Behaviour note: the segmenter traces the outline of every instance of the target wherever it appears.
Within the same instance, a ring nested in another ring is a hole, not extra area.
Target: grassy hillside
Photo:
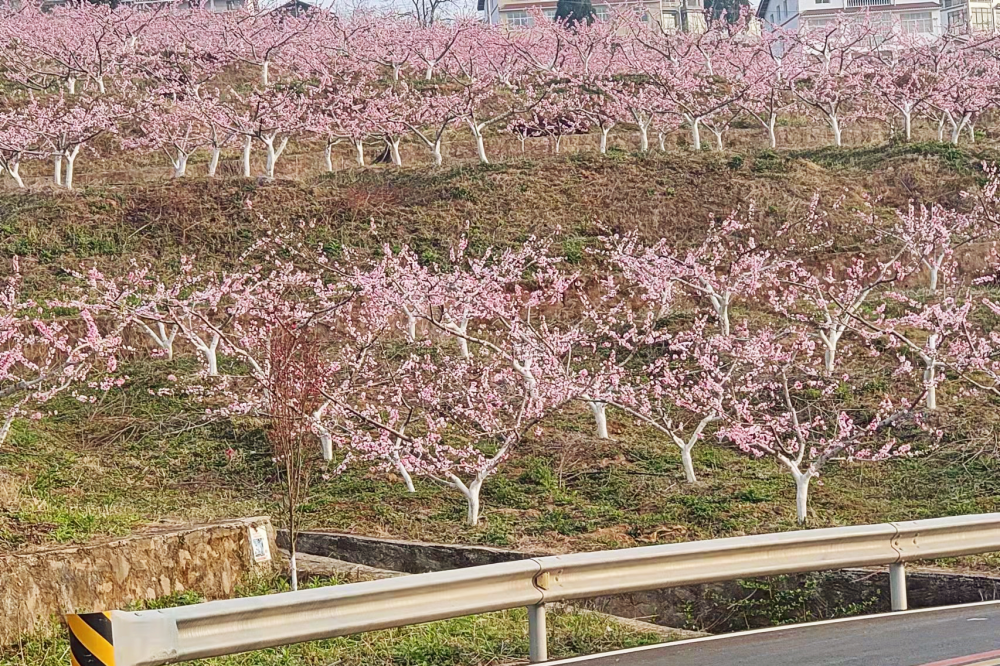
[[[91,263],[114,269],[135,258],[170,270],[182,255],[196,255],[201,266],[228,266],[262,233],[302,222],[316,222],[309,235],[330,250],[410,243],[426,261],[440,260],[467,224],[475,247],[516,244],[531,234],[557,234],[566,258],[587,267],[588,250],[600,236],[636,229],[648,238],[669,237],[679,244],[696,242],[710,217],[755,200],[763,226],[803,213],[815,192],[829,205],[843,197],[848,204],[831,213],[836,255],[861,249],[849,209],[866,190],[880,197],[879,206],[896,207],[913,200],[962,205],[959,192],[976,189],[981,161],[994,158],[935,144],[753,154],[584,155],[437,170],[384,168],[340,172],[308,181],[199,180],[89,189],[75,194],[48,191],[0,192],[0,255],[23,257],[29,289],[38,294],[56,294],[68,268]],[[464,506],[458,495],[421,482],[414,496],[382,476],[355,469],[329,482],[316,478],[305,518],[308,526],[381,535],[553,551],[627,546],[794,528],[793,487],[788,475],[769,460],[753,461],[724,446],[702,446],[694,452],[702,483],[685,486],[676,448],[619,414],[610,415],[611,441],[595,440],[589,415],[576,406],[560,414],[545,432],[484,486],[484,521],[477,529],[463,526]],[[50,406],[56,414],[40,422],[19,421],[0,453],[0,550],[18,550],[132,530],[150,522],[278,512],[272,460],[259,420],[204,423],[203,411],[179,398],[151,397],[188,358],[171,363],[138,358],[128,367],[129,383],[92,406],[62,396]],[[882,464],[833,467],[813,493],[811,524],[825,526],[998,510],[1000,499],[997,405],[958,403],[943,408],[953,425],[941,447],[925,456]]]

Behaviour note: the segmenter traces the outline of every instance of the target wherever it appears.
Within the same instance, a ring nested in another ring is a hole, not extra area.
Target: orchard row
[[[352,146],[359,165],[366,164],[365,143],[377,141],[398,166],[404,136],[425,147],[435,164],[443,163],[442,141],[465,127],[481,161],[488,161],[485,136],[506,136],[523,143],[528,137],[548,137],[557,150],[564,135],[594,132],[605,152],[610,133],[621,127],[636,133],[638,150],[649,151],[650,140],[684,128],[697,150],[707,129],[720,149],[735,122],[759,125],[769,147],[777,145],[775,126],[784,118],[807,116],[828,126],[833,143],[840,145],[845,126],[861,119],[883,123],[891,134],[910,139],[914,120],[924,120],[957,143],[966,132],[974,140],[975,122],[995,108],[1000,74],[996,41],[989,36],[931,37],[906,24],[888,25],[861,17],[843,18],[801,33],[763,30],[748,17],[735,23],[716,21],[703,34],[662,33],[628,10],[607,20],[569,27],[535,15],[531,26],[517,29],[466,21],[423,27],[399,17],[361,13],[345,16],[319,10],[298,16],[284,11],[216,13],[163,6],[152,10],[83,3],[42,10],[29,2],[17,9],[4,8],[0,23],[0,168],[22,187],[21,164],[28,160],[50,160],[55,183],[72,189],[75,160],[83,150],[166,152],[177,176],[184,176],[193,153],[208,151],[208,175],[214,176],[223,151],[241,149],[243,174],[250,177],[254,147],[266,153],[264,176],[274,177],[279,159],[291,140],[323,146],[327,169],[333,169],[332,148],[341,141]]]
[[[802,217],[760,237],[760,213],[751,209],[712,223],[701,243],[681,250],[664,241],[646,245],[633,235],[605,237],[588,256],[597,279],[566,263],[547,239],[529,238],[519,248],[471,254],[462,240],[441,266],[424,266],[409,248],[387,248],[368,258],[349,252],[333,257],[303,242],[310,229],[269,236],[250,249],[235,272],[203,272],[185,259],[178,275],[167,280],[136,264],[128,274],[108,275],[95,269],[78,274],[72,297],[43,303],[23,298],[16,271],[0,294],[0,400],[4,437],[16,418],[44,418],[51,400],[65,391],[84,403],[127,384],[126,368],[138,353],[174,360],[178,354],[196,355],[201,370],[174,374],[153,394],[183,396],[211,419],[267,418],[277,460],[292,478],[322,451],[332,474],[353,465],[394,473],[408,484],[435,483],[461,493],[468,503],[468,522],[478,523],[482,485],[530,441],[558,437],[550,417],[574,409],[590,410],[596,438],[609,437],[609,419],[639,424],[679,453],[687,482],[697,481],[692,451],[709,439],[783,466],[796,483],[798,520],[806,520],[809,483],[835,461],[882,461],[936,445],[948,430],[950,409],[939,409],[939,402],[1000,398],[1000,302],[995,291],[1000,261],[988,248],[998,232],[995,176],[964,213],[933,207],[913,207],[883,220],[869,206],[856,211],[858,232],[873,253],[838,256],[835,263],[814,264],[832,242],[827,216],[815,203]],[[981,276],[958,272],[959,259],[979,253],[990,258]]]

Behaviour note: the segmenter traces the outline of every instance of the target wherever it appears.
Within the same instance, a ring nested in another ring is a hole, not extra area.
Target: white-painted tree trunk
[[[711,304],[719,320],[720,329],[723,335],[729,336],[731,329],[729,313],[730,297],[728,293],[720,294],[714,292],[711,288],[706,286],[708,296]]]
[[[332,153],[333,145],[332,143],[327,143],[324,150],[324,162],[327,172],[333,172],[334,168],[333,167]]]
[[[196,348],[203,356],[205,361],[208,366],[208,376],[218,376],[218,360],[217,351],[220,340],[220,335],[213,333],[210,343],[206,343],[199,337],[192,335],[189,337]]]
[[[163,322],[157,322],[157,330],[154,330],[144,322],[140,321],[140,324],[156,346],[164,352],[168,360],[173,360],[173,345],[178,329],[178,325],[172,325],[169,332]]]
[[[18,161],[7,165],[7,171],[9,175],[14,181],[18,188],[26,188],[22,178],[19,174],[19,169],[20,165]]]
[[[286,136],[276,143],[276,136],[270,135],[261,138],[266,148],[266,153],[265,174],[267,178],[273,179],[274,177],[276,163],[287,146],[289,138]]]
[[[412,343],[416,341],[416,335],[417,319],[416,315],[407,305],[403,305],[403,310],[407,318],[406,329],[406,335],[407,341]]]
[[[597,437],[601,439],[609,439],[607,424],[606,411],[607,404],[602,401],[596,401],[592,400],[587,402],[595,418],[597,430]]]
[[[356,151],[356,159],[358,166],[365,167],[364,144],[362,140],[355,140],[354,144]]]
[[[5,419],[2,425],[0,425],[0,445],[4,444],[11,430],[15,416],[12,412]]]
[[[245,138],[242,157],[243,171],[243,176],[248,178],[251,177],[251,162],[252,140],[252,136],[248,135]]]
[[[824,346],[824,366],[827,373],[833,373],[836,361],[837,347],[845,329],[842,326],[838,325],[833,328],[825,331],[820,331],[819,336]]]
[[[640,152],[647,153],[649,149],[648,128],[648,124],[642,122],[638,122],[638,127],[640,138]]]
[[[477,123],[470,119],[466,119],[468,125],[475,139],[476,143],[477,153],[481,163],[488,164],[489,160],[486,153],[484,141],[484,137],[482,133],[484,126],[482,123]]]
[[[776,148],[777,143],[776,138],[775,126],[777,118],[777,114],[771,113],[766,126],[768,133],[769,147],[772,149]]]
[[[289,570],[291,591],[298,591],[298,581],[297,558],[294,543],[293,544],[290,551],[290,557]]]
[[[320,425],[318,436],[320,440],[321,450],[323,459],[328,462],[333,460],[333,443],[331,434],[324,428]]]
[[[690,126],[692,149],[697,151],[701,149],[700,122],[701,119],[697,117],[687,116],[687,119]]]
[[[908,142],[912,139],[912,110],[906,107],[902,110],[905,140]]]
[[[54,156],[54,163],[53,182],[58,187],[62,186],[63,182],[62,170],[62,154],[60,152]]]
[[[666,140],[666,134],[663,132],[658,132],[658,143],[659,151],[662,153],[666,152],[665,142]]]
[[[716,139],[716,147],[717,151],[721,152],[724,150],[723,137],[724,130],[720,130],[713,128],[711,130]]]
[[[441,147],[441,137],[438,137],[433,143],[431,147],[435,166],[441,166],[443,162]]]
[[[71,76],[66,79],[67,90],[70,95],[76,94],[76,86],[77,80],[75,76]]]
[[[399,149],[401,138],[396,136],[386,138],[389,147],[392,163],[398,167],[402,166],[401,154]]]
[[[606,154],[608,145],[608,138],[611,128],[612,127],[602,127],[601,132],[599,150],[600,154]]]
[[[929,410],[937,410],[936,392],[937,382],[937,368],[934,359],[924,358],[925,367],[923,377],[926,388],[926,408]]]
[[[74,172],[75,160],[79,153],[81,146],[77,145],[65,153],[65,175],[63,181],[63,185],[68,190],[73,190]]]
[[[813,475],[807,471],[806,473],[802,473],[797,470],[793,470],[793,475],[795,479],[796,491],[796,510],[797,522],[804,525],[807,521],[808,498],[809,485]]]
[[[835,145],[839,147],[842,146],[842,132],[837,115],[834,113],[829,116],[829,123],[834,136]]]
[[[967,125],[967,128],[969,136],[970,143],[976,143],[975,132],[975,128],[974,123],[970,120]]]
[[[681,454],[682,464],[685,475],[685,479],[687,483],[696,483],[697,480],[693,465],[692,451],[694,442],[690,442],[681,447]]]
[[[269,61],[265,60],[261,66],[261,84],[265,87],[269,85]]]
[[[185,177],[189,156],[182,151],[178,149],[178,152],[172,160],[172,164],[174,168],[174,178],[180,178]]]
[[[207,174],[209,178],[215,178],[221,154],[221,146],[212,146],[210,158],[208,165],[208,172]]]
[[[393,457],[394,466],[401,476],[409,493],[414,493],[416,492],[412,476],[403,464],[397,452]]]

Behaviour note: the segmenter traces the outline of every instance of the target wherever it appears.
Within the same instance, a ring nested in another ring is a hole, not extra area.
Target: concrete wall
[[[43,633],[51,629],[53,616],[69,613],[119,609],[137,601],[154,599],[185,591],[194,591],[209,599],[231,597],[238,584],[248,576],[274,573],[279,565],[273,530],[268,517],[235,520],[198,526],[164,527],[120,539],[79,546],[0,556],[0,645],[12,644],[19,636]],[[265,528],[271,556],[269,561],[256,561],[250,547],[250,528]]]
[[[533,556],[527,553],[474,546],[460,546],[373,538],[347,534],[306,532],[299,534],[297,541],[297,552],[337,559],[376,568],[413,574],[454,569],[480,565],[521,560]],[[281,529],[278,534],[278,543],[283,548],[288,548],[287,532]]]
[[[872,569],[844,570],[672,588],[592,599],[576,605],[621,617],[645,620],[666,626],[701,630],[715,633],[770,626],[775,624],[890,611],[890,597],[887,571]],[[299,536],[298,551],[394,571],[420,573],[517,560],[535,556],[527,553],[488,548],[377,539],[346,534],[306,533]],[[943,570],[921,569],[908,571],[908,598],[910,609],[1000,599],[1000,576],[958,574]],[[279,532],[279,542],[287,544],[287,537]]]

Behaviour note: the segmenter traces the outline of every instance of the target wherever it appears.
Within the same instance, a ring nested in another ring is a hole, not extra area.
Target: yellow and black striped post
[[[70,634],[71,660],[72,666],[115,666],[111,614],[107,612],[101,613],[73,614],[66,616]]]

